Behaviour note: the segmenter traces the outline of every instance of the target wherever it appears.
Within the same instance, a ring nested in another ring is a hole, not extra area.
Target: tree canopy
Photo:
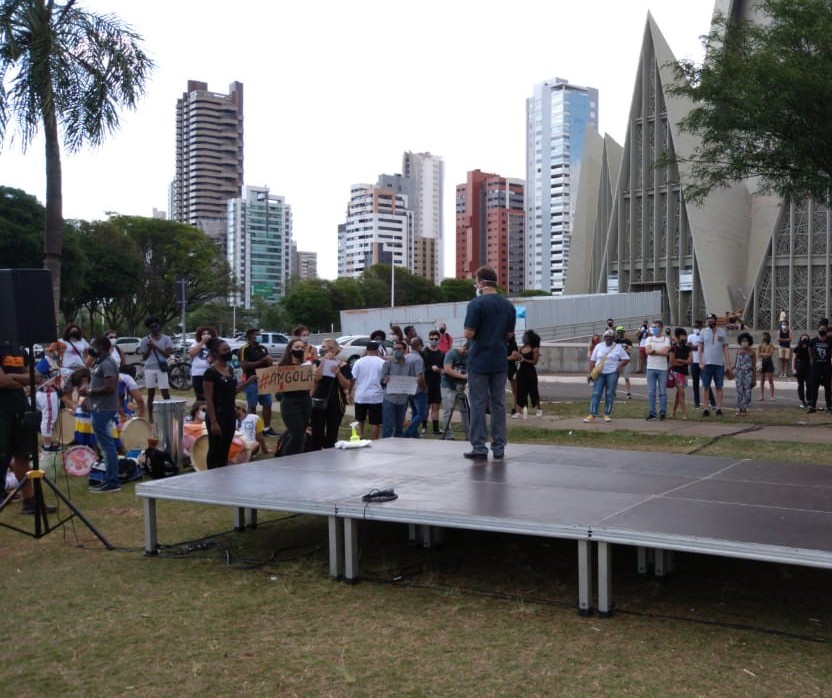
[[[677,81],[671,93],[692,99],[694,106],[680,127],[700,138],[700,144],[688,161],[691,169],[685,196],[698,202],[715,189],[744,178],[759,178],[760,190],[801,198],[809,195],[822,202],[829,202],[829,177],[832,170],[832,120],[827,112],[832,99],[832,0],[759,0],[756,6],[769,20],[760,24],[717,15],[712,32],[702,39],[707,54],[702,62],[681,61],[675,66]]]

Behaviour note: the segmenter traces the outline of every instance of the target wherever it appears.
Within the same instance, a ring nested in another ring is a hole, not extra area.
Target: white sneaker
[[[604,422],[607,423],[611,422],[612,420],[610,416],[605,415],[603,418]]]
[[[522,413],[522,418],[524,419],[528,419],[528,408],[526,407],[524,407]]]
[[[519,419],[521,418],[521,414],[516,412],[510,416],[513,419]]]
[[[536,412],[536,416],[538,417],[542,417],[543,415],[543,411],[542,409],[538,409]]]

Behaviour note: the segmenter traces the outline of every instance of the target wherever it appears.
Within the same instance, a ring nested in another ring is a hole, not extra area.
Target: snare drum
[[[150,423],[146,420],[140,417],[136,417],[127,420],[121,424],[119,428],[121,443],[125,451],[144,448],[147,444],[148,439],[152,433],[152,429]]]
[[[89,474],[92,464],[96,462],[97,458],[96,452],[88,446],[80,445],[68,448],[64,454],[64,468],[68,474],[79,477],[85,477]]]
[[[72,444],[74,440],[75,422],[73,411],[66,408],[62,408],[59,413],[55,431],[58,441],[63,445],[67,445]]]
[[[194,469],[198,471],[207,470],[208,436],[206,433],[195,440],[191,449],[191,463]],[[239,435],[234,437],[230,446],[227,460],[228,464],[239,464],[248,462],[250,458],[250,452],[244,440]]]

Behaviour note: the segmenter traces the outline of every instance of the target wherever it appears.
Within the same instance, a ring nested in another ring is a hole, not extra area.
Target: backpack
[[[145,472],[155,479],[166,477],[174,476],[178,474],[178,468],[169,453],[153,447],[148,447],[141,456],[142,466]]]

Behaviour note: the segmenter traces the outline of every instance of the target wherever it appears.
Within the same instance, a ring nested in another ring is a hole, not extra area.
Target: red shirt
[[[440,334],[439,342],[438,343],[437,348],[445,354],[453,348],[453,338],[449,333],[445,332]]]

